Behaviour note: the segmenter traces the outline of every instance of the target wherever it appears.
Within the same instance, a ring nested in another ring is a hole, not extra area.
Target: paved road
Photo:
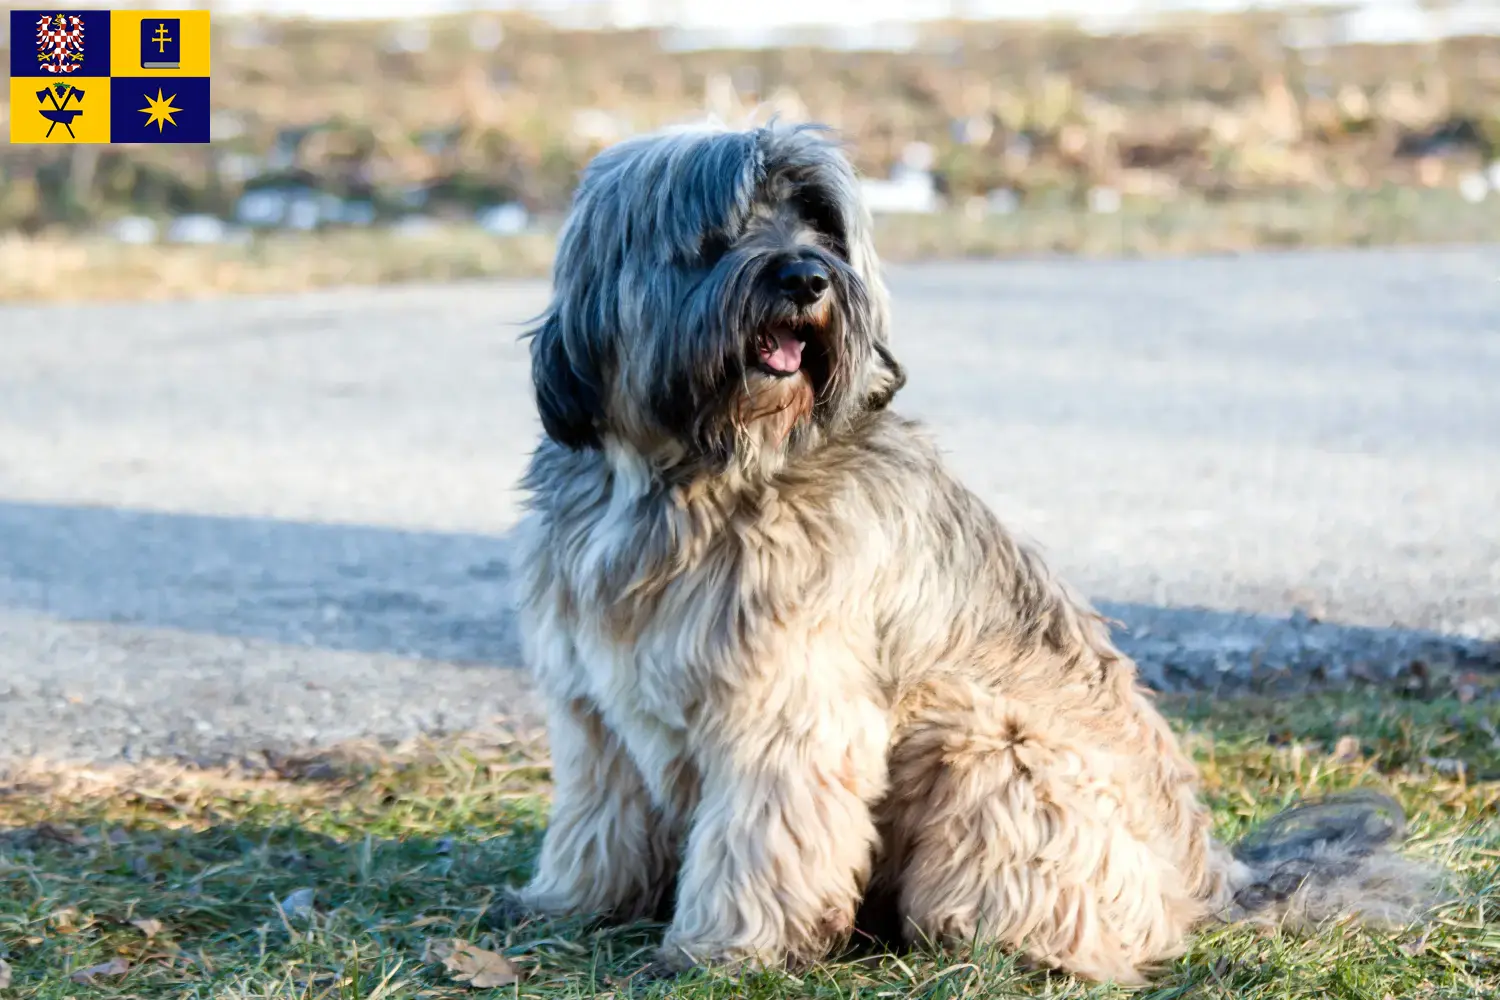
[[[0,309],[0,761],[24,754],[96,759],[167,753],[196,757],[476,726],[534,709],[518,674],[506,594],[505,535],[517,515],[514,482],[536,433],[519,325],[543,306],[546,288],[530,283],[396,289],[189,304]],[[1421,648],[1473,655],[1500,627],[1500,249],[1261,256],[1177,262],[951,264],[894,269],[900,352],[913,376],[899,406],[932,422],[961,474],[1018,529],[1040,541],[1066,575],[1132,628],[1125,641],[1161,685],[1211,683],[1265,667],[1389,670]]]

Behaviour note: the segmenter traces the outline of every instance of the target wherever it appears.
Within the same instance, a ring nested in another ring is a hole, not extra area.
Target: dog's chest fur
[[[540,681],[603,705],[629,703],[671,727],[687,726],[687,713],[718,684],[744,684],[774,636],[814,625],[806,617],[828,599],[831,586],[851,584],[847,542],[831,519],[817,516],[808,499],[766,488],[752,497],[704,490],[667,490],[652,481],[639,457],[611,446],[603,454],[538,456],[534,466],[558,463],[535,507],[522,528],[517,574],[522,583],[523,628]],[[838,582],[830,571],[835,564],[846,571]]]
[[[883,575],[894,569],[891,533],[869,510],[851,459],[757,489],[721,489],[721,482],[673,491],[653,482],[640,458],[617,446],[582,454],[544,445],[534,458],[527,485],[533,490],[532,513],[521,526],[517,565],[526,656],[540,684],[557,698],[586,700],[599,710],[613,729],[635,743],[648,734],[661,754],[677,747],[720,694],[786,684],[788,657],[815,660],[804,683],[850,691],[888,687],[878,640]],[[788,646],[837,629],[837,648],[854,652],[835,661]]]
[[[1050,626],[1077,625],[1077,614],[975,498],[945,474],[924,435],[895,416],[880,416],[859,432],[820,448],[760,484],[731,484],[720,478],[672,491],[654,480],[640,457],[610,442],[602,451],[573,452],[546,444],[536,452],[528,478],[532,511],[518,534],[522,632],[529,664],[554,702],[585,702],[626,742],[649,781],[683,757],[695,730],[729,714],[784,713],[801,701],[818,698],[869,705],[896,731],[905,713],[943,673],[1013,668],[1028,657],[994,657],[995,635],[1032,634],[1041,643]],[[992,683],[1014,684],[1022,677],[990,677]]]

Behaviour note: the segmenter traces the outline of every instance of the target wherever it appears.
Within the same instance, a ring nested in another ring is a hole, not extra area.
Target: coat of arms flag
[[[10,142],[15,143],[207,143],[210,137],[210,16],[208,11],[137,10],[121,11],[39,9],[10,11]]]

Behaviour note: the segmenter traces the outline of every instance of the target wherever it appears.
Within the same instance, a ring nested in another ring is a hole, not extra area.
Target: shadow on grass
[[[355,828],[356,818],[270,817],[175,827],[142,812],[133,818],[110,816],[114,808],[55,814],[50,820],[0,834],[0,864],[8,872],[0,892],[0,908],[17,988],[68,984],[72,975],[123,956],[131,968],[121,976],[100,975],[98,980],[136,993],[239,986],[253,995],[285,982],[317,993],[361,968],[377,982],[400,963],[403,978],[443,983],[442,967],[427,960],[429,942],[457,938],[485,942],[528,968],[553,951],[568,960],[581,945],[522,935],[491,940],[479,920],[498,887],[522,879],[531,866],[544,814],[533,806],[492,810],[488,832],[453,824],[452,835],[413,834],[379,818]]]
[[[534,816],[517,817],[505,834],[475,841],[429,836],[336,836],[295,825],[233,822],[191,830],[105,823],[86,815],[0,835],[0,858],[10,872],[25,872],[0,891],[0,920],[9,932],[13,984],[23,996],[75,995],[81,984],[121,996],[456,997],[467,993],[440,960],[442,945],[457,938],[503,956],[522,980],[497,995],[776,998],[893,995],[955,1000],[982,984],[1040,993],[1069,978],[1026,969],[1013,957],[996,948],[886,952],[859,942],[837,960],[793,974],[692,972],[669,982],[634,978],[652,959],[663,927],[645,922],[618,927],[580,921],[534,922],[492,931],[482,917],[498,886],[525,878],[541,835]],[[1109,988],[1080,987],[1063,995],[1116,996]]]

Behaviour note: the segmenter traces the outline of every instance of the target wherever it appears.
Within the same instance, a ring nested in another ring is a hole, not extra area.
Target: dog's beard
[[[761,320],[750,330],[743,348],[743,377],[735,389],[730,414],[737,449],[751,464],[763,464],[768,452],[785,453],[814,438],[820,429],[826,429],[839,411],[841,389],[849,381],[841,375],[841,363],[849,352],[843,339],[850,325],[842,319],[839,304],[829,299],[812,311],[783,312]]]
[[[815,392],[806,373],[798,372],[788,377],[775,377],[756,372],[747,377],[745,387],[736,399],[733,420],[739,442],[766,447],[776,447],[788,441],[796,430],[813,417],[816,404]]]
[[[735,400],[733,419],[739,440],[757,443],[762,447],[775,447],[786,443],[800,426],[813,420],[820,398],[825,398],[831,387],[831,352],[827,338],[832,334],[825,311],[819,315],[776,320],[757,331],[746,353],[746,375]]]

